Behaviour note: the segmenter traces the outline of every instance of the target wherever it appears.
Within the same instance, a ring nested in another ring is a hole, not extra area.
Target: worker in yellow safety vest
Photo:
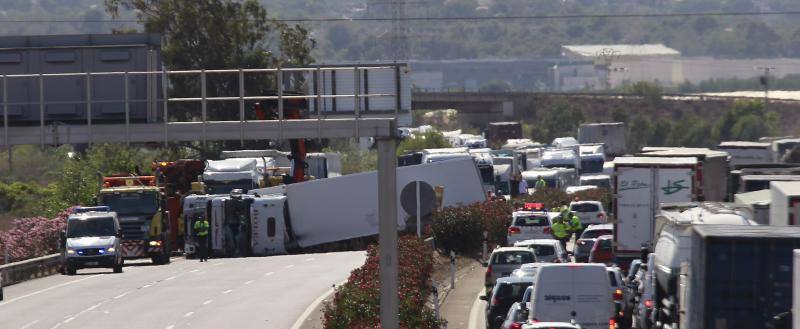
[[[208,258],[208,239],[209,223],[206,219],[202,217],[197,217],[193,225],[194,232],[197,243],[198,241],[197,248],[198,256],[201,262],[207,262]]]
[[[559,240],[563,248],[566,250],[566,244],[571,236],[571,232],[569,226],[563,218],[559,216],[553,219],[553,222],[551,226],[552,234],[556,240]]]

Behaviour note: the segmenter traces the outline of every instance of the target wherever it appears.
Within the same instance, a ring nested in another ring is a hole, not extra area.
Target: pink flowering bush
[[[60,232],[65,229],[66,223],[66,219],[70,211],[69,209],[54,218],[36,217],[15,219],[14,224],[12,229],[5,231],[0,231],[0,263],[3,263],[6,253],[9,257],[10,262],[20,261],[55,253],[60,252]]]
[[[346,283],[336,289],[333,300],[324,304],[324,329],[368,329],[380,327],[380,300],[379,261],[378,246],[372,245],[367,250],[368,256],[365,264],[361,267],[352,271]],[[432,310],[425,305],[431,292],[430,278],[433,270],[432,250],[422,240],[409,236],[398,239],[399,262],[398,289],[397,293],[400,300],[400,328],[415,329],[438,329],[443,325],[443,321],[437,320],[434,315]]]

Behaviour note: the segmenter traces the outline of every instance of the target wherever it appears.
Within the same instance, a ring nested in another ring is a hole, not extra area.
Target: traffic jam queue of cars
[[[619,268],[600,263],[576,263],[560,241],[554,238],[552,224],[565,214],[587,220],[590,224],[576,240],[590,246],[585,262],[603,251],[592,246],[601,244],[594,242],[610,234],[610,225],[605,223],[607,216],[598,202],[575,201],[567,207],[572,211],[562,212],[562,208],[547,210],[542,203],[527,203],[520,209],[514,212],[508,230],[508,247],[497,247],[484,264],[486,268],[485,285],[487,294],[480,296],[486,303],[486,329],[557,328],[621,328],[625,310],[630,307],[626,305],[623,273]]]

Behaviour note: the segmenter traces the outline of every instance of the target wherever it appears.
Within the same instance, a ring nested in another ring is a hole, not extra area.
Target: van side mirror
[[[115,235],[118,238],[123,238],[123,234],[121,229],[118,229]]]
[[[524,321],[529,317],[529,310],[526,308],[528,307],[523,306],[520,311],[519,314],[518,318]]]
[[[489,300],[488,295],[480,295],[479,298],[480,300],[487,301]]]
[[[488,267],[488,261],[484,261],[481,263],[483,267]]]

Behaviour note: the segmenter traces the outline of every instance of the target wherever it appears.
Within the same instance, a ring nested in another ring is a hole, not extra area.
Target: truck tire
[[[113,268],[113,272],[116,273],[122,273],[123,271],[123,263],[121,260],[120,262],[114,265]]]
[[[73,266],[66,265],[66,273],[69,277],[70,276],[76,275],[77,269]]]

